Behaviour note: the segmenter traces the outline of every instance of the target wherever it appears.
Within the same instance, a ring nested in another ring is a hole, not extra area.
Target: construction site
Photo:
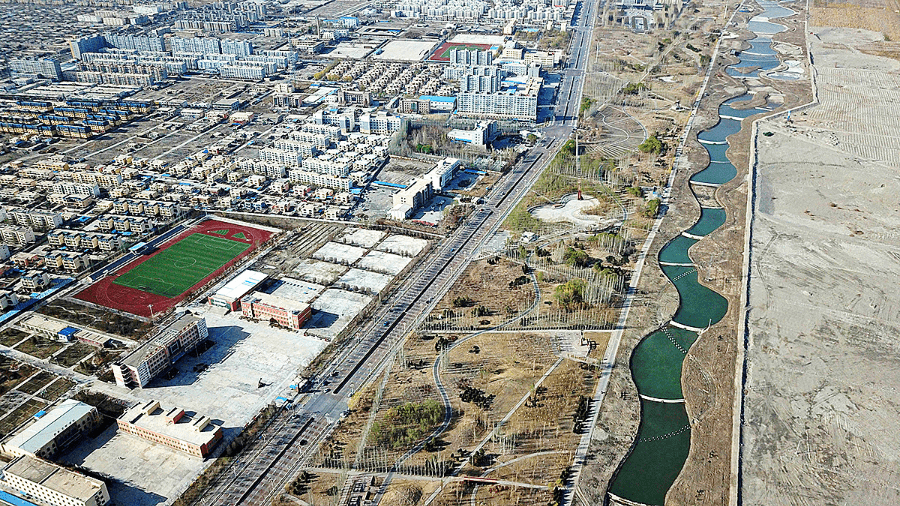
[[[815,70],[812,105],[757,124],[756,191],[752,202],[753,220],[748,269],[750,276],[743,433],[742,495],[748,503],[789,504],[802,497],[809,503],[848,503],[891,504],[900,500],[895,486],[897,451],[894,443],[897,377],[891,365],[897,358],[895,339],[899,325],[892,289],[898,277],[896,175],[900,160],[896,142],[897,118],[890,107],[898,82],[900,46],[894,41],[900,17],[890,2],[853,2],[836,6],[814,2],[808,39]]]

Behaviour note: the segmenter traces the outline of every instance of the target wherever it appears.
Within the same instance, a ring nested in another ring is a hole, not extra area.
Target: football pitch
[[[170,298],[178,296],[248,249],[251,245],[222,238],[215,237],[199,233],[194,233],[177,242],[114,280],[115,284]]]
[[[459,50],[477,51],[481,51],[485,49],[482,45],[456,44],[454,44],[447,47],[439,56],[442,58],[450,58],[450,51],[454,49]]]

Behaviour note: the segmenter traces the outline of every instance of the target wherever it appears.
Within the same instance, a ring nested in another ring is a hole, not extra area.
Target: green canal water
[[[666,494],[682,469],[690,447],[690,424],[684,407],[681,377],[684,356],[700,335],[695,329],[702,330],[722,319],[728,308],[727,300],[720,294],[700,284],[697,271],[689,255],[689,250],[698,240],[680,234],[664,246],[658,256],[663,272],[676,288],[680,299],[679,306],[671,321],[660,329],[644,337],[634,349],[630,362],[632,376],[641,397],[641,422],[632,447],[612,478],[608,489],[610,494],[640,504],[663,506]],[[710,164],[691,178],[691,182],[719,186],[734,178],[738,172],[724,154],[728,148],[727,137],[741,130],[740,120],[731,118],[745,118],[770,109],[734,109],[731,104],[752,99],[750,94],[725,101],[719,108],[720,120],[714,127],[700,133],[698,137],[710,156]],[[695,236],[706,236],[726,222],[726,212],[719,208],[702,208],[699,220],[685,232]],[[747,54],[753,65],[766,69],[777,67],[778,59],[771,47],[771,37],[767,34],[751,41],[753,54]],[[776,2],[760,0],[759,5],[766,10],[759,17],[771,19],[793,14]]]

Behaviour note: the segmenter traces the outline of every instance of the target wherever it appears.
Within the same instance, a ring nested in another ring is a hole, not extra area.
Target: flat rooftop
[[[266,279],[267,275],[258,271],[246,270],[230,281],[216,292],[213,297],[227,299],[232,301],[237,300]]]
[[[441,42],[437,40],[405,40],[394,40],[385,45],[382,53],[373,57],[377,60],[412,61],[420,61],[430,54],[433,49]]]
[[[243,299],[252,302],[258,302],[273,307],[279,308],[299,314],[305,311],[309,308],[309,304],[304,303],[288,298],[261,292],[254,292]]]
[[[69,326],[68,324],[39,315],[32,315],[24,321],[21,324],[27,328],[37,328],[53,334],[57,334]]]
[[[87,501],[101,489],[103,483],[98,480],[73,472],[51,463],[25,455],[16,459],[5,468],[4,472],[41,485],[46,488],[81,501]]]
[[[174,416],[184,411],[179,408],[162,409],[158,401],[151,400],[135,406],[131,408],[122,415],[119,420],[135,427],[191,444],[199,446],[212,440],[218,426],[211,424],[208,416],[198,416],[190,417],[185,414],[175,422],[171,422]]]

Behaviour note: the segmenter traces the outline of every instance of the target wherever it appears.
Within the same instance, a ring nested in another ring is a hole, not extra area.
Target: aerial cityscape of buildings
[[[889,108],[900,82],[900,14],[885,2],[615,0],[229,0],[196,2],[139,0],[0,0],[0,469],[0,506],[485,505],[876,504],[897,504],[893,406],[896,312],[888,295],[897,277],[897,118]]]

